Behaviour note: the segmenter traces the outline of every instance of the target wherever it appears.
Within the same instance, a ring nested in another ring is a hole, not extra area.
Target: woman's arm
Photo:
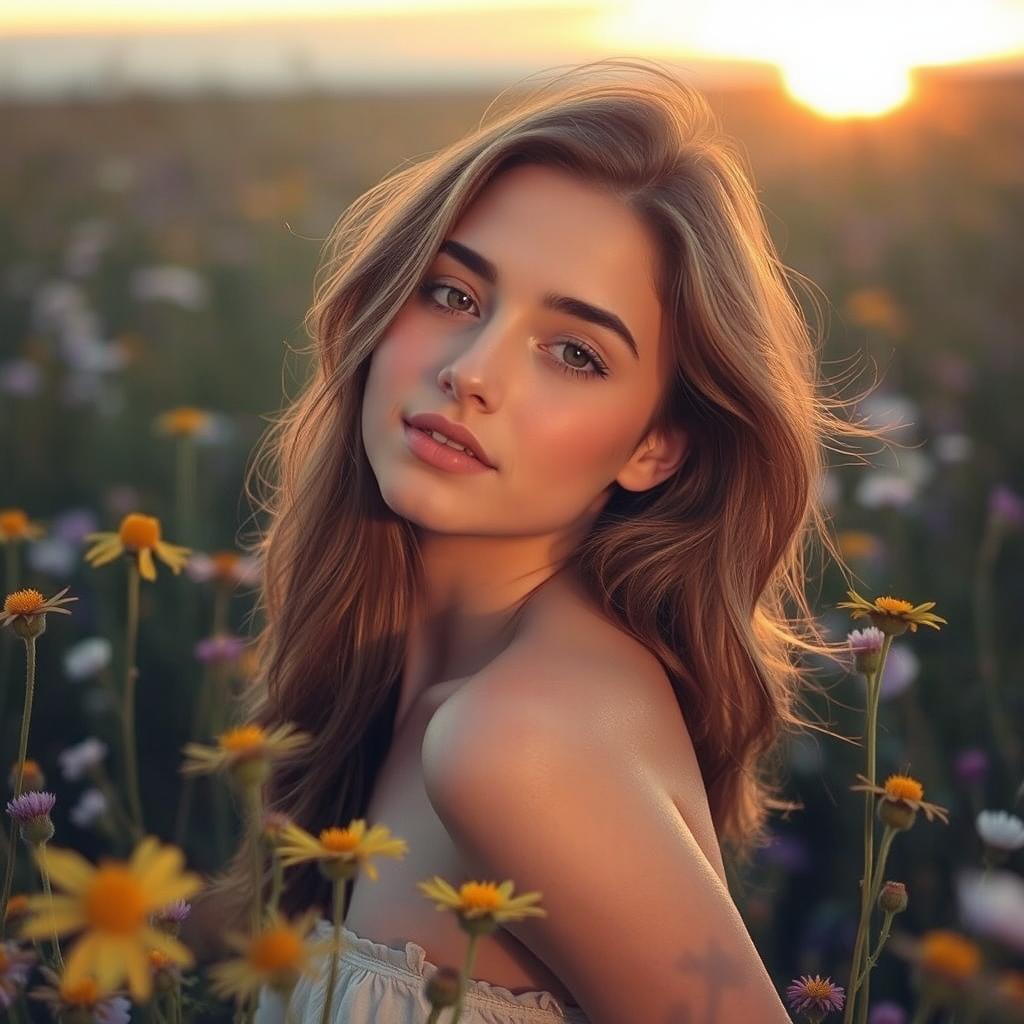
[[[547,965],[570,990],[593,1024],[666,1024],[682,1020],[752,1024],[790,1024],[790,1020],[729,892],[707,859],[671,798],[644,764],[645,730],[649,745],[651,723],[635,712],[636,703],[615,698],[624,691],[611,666],[593,665],[583,679],[569,683],[553,666],[473,688],[441,708],[428,728],[423,751],[424,778],[431,801],[461,852],[483,880],[514,880],[517,893],[539,890],[547,917],[530,917],[503,925]]]

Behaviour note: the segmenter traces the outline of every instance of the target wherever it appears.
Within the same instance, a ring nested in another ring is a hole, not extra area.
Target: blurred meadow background
[[[85,19],[73,5],[45,4],[0,19],[0,510],[7,593],[30,586],[49,596],[66,586],[79,600],[41,638],[29,751],[57,798],[54,843],[96,858],[132,847],[109,804],[123,773],[117,698],[124,673],[126,602],[123,572],[85,564],[86,534],[116,529],[132,511],[160,518],[164,539],[194,551],[180,577],[161,564],[140,591],[136,723],[141,795],[147,831],[184,847],[190,868],[213,872],[236,844],[240,821],[228,791],[204,778],[185,790],[178,768],[188,739],[207,741],[230,723],[227,699],[250,679],[256,568],[236,557],[256,526],[243,490],[244,470],[267,420],[304,381],[304,317],[321,242],[349,202],[400,164],[444,145],[475,125],[498,92],[550,67],[606,55],[653,56],[699,87],[746,153],[782,260],[821,290],[805,312],[822,333],[824,369],[846,395],[869,391],[858,412],[892,431],[902,447],[870,453],[868,467],[835,454],[826,495],[840,544],[863,593],[932,602],[949,625],[896,637],[885,668],[878,719],[878,775],[909,771],[950,814],[950,825],[922,822],[893,845],[885,877],[905,880],[911,901],[898,923],[907,933],[962,927],[955,874],[984,856],[974,817],[985,807],[1024,814],[1024,651],[1021,628],[1024,584],[1024,21],[1019,4],[950,4],[940,12],[910,4],[873,22],[874,4],[830,4],[832,23],[780,5],[638,5],[311,5],[275,22],[257,3],[158,8],[149,24],[107,2]],[[811,734],[786,743],[787,798],[805,805],[776,819],[775,838],[731,891],[777,987],[796,974],[820,972],[845,985],[858,916],[862,799],[847,788],[863,765],[864,678],[819,665],[830,698],[809,700],[820,721],[852,742]],[[5,774],[17,755],[24,674],[23,646],[8,628],[2,638],[0,748]],[[841,640],[854,623],[834,605],[847,597],[841,575],[828,567],[807,584],[830,637]],[[872,978],[872,997],[911,1005],[907,964],[884,953]],[[107,746],[103,776],[80,769],[64,752],[92,736]],[[1006,965],[1024,966],[1024,939],[1001,949]],[[39,885],[25,862],[15,871],[15,892]],[[40,529],[19,541],[19,509]],[[1004,866],[1019,875],[1024,855],[1016,848]]]

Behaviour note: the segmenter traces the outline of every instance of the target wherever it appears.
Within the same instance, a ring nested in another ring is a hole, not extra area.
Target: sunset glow
[[[297,55],[313,53],[324,40],[337,40],[340,47],[350,35],[360,55],[372,49],[375,59],[432,60],[451,68],[472,68],[475,61],[494,58],[537,67],[613,55],[700,62],[775,74],[792,99],[829,118],[875,117],[901,107],[914,93],[914,69],[991,61],[1024,55],[1024,0],[858,0],[857,4],[804,0],[686,0],[512,0],[299,0],[286,7],[272,0],[157,0],[144,5],[128,0],[39,0],[0,11],[0,39],[31,35],[90,36],[142,33],[153,39],[175,34],[195,39],[216,29],[233,34],[260,22],[274,31],[289,22],[288,44]],[[333,66],[346,63],[342,52],[324,58]],[[30,67],[36,59],[26,50],[21,62]],[[313,19],[338,19],[325,28]]]
[[[1008,0],[945,0],[940,4],[918,0],[861,0],[857,3],[822,3],[818,0],[780,0],[768,5],[759,0],[698,0],[683,6],[672,0],[632,0],[602,22],[602,35],[607,46],[640,48],[654,55],[668,56],[685,49],[699,56],[759,61],[777,67],[784,86],[794,99],[829,117],[874,116],[893,110],[911,97],[913,68],[996,59],[1024,51],[1024,5]]]

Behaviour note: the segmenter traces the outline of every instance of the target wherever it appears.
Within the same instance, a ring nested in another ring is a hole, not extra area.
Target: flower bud
[[[886,881],[882,887],[878,899],[878,907],[885,912],[893,914],[903,912],[909,903],[905,884],[898,881]]]
[[[40,767],[36,761],[29,759],[25,759],[22,781],[22,792],[39,791],[45,789],[45,777]],[[16,787],[18,772],[18,761],[12,764],[8,780],[9,786],[13,793]]]
[[[901,831],[909,830],[913,825],[916,819],[916,809],[908,804],[901,800],[892,800],[883,798],[879,801],[878,816],[883,823],[896,830]]]
[[[320,860],[319,865],[321,873],[327,878],[335,883],[346,881],[354,876],[359,867],[355,860],[347,860],[340,858],[327,860]]]
[[[424,992],[432,1007],[439,1008],[454,1006],[458,1000],[461,984],[460,972],[455,968],[448,966],[440,966],[430,977],[425,984]]]
[[[20,615],[15,617],[11,625],[15,633],[22,639],[26,641],[33,640],[44,633],[46,626],[46,615],[41,613],[36,615]]]
[[[51,818],[47,814],[32,818],[20,825],[20,833],[23,840],[31,846],[37,846],[47,842],[53,837],[55,831]]]
[[[269,777],[271,773],[271,764],[268,758],[262,756],[241,758],[229,768],[231,776],[237,785],[243,788],[262,785]]]

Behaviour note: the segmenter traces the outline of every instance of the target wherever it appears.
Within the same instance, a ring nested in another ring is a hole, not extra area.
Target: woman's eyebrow
[[[613,313],[580,299],[562,295],[548,291],[543,298],[545,308],[564,313],[605,328],[617,334],[630,348],[635,359],[639,359],[638,348],[632,334],[621,319]],[[497,268],[493,262],[471,248],[452,239],[447,239],[441,245],[439,251],[446,253],[492,285],[497,285],[499,277]]]

